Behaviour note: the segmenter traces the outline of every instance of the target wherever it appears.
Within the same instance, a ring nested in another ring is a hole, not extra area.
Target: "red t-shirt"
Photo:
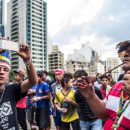
[[[102,85],[100,88],[101,95],[102,93],[102,95],[103,100],[106,96],[106,89],[103,89]]]
[[[28,106],[26,104],[27,100],[25,96],[24,98],[22,98],[17,102],[16,107],[19,108],[26,108]]]
[[[118,82],[120,83],[115,84],[112,88],[108,95],[104,100],[104,101],[106,105],[107,120],[106,121],[104,125],[104,130],[112,130],[112,125],[113,125],[116,118],[117,113],[119,106],[120,99],[122,86],[122,82]],[[117,130],[130,130],[130,104],[129,104],[124,113],[124,115],[120,123],[120,125]]]

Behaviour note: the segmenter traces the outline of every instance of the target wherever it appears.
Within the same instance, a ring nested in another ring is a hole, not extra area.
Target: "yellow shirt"
[[[69,110],[65,113],[62,113],[61,120],[64,122],[71,122],[79,118],[78,115],[77,108],[75,107],[73,107],[73,109],[70,113]],[[56,104],[59,103],[61,104],[59,105],[63,105],[64,101],[64,96],[62,92],[61,93],[61,89],[60,91],[56,93],[56,97],[54,101]],[[75,101],[74,97],[75,91],[73,90],[71,90],[67,96],[67,98],[71,99],[71,100]]]

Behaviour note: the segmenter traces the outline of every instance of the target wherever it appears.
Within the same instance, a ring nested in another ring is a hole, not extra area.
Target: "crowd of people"
[[[83,96],[78,88],[77,83],[82,81],[80,81],[82,77],[88,76],[87,72],[83,70],[79,70],[77,71],[73,74],[69,73],[65,73],[63,69],[56,69],[54,72],[55,76],[55,80],[51,82],[51,81],[47,79],[47,71],[37,71],[37,73],[38,83],[28,90],[26,97],[24,97],[18,101],[16,105],[17,109],[18,120],[20,125],[23,130],[27,130],[26,116],[27,114],[27,118],[30,125],[29,127],[33,130],[37,127],[41,130],[50,130],[51,126],[51,116],[53,116],[54,123],[57,130],[70,130],[71,128],[74,130],[89,130],[90,128],[93,130],[102,130],[103,125],[103,121],[94,115],[90,108],[88,103],[86,101],[85,97]],[[101,77],[101,81],[99,85],[101,87],[94,87],[96,93],[100,99],[104,99],[105,97],[108,93],[111,87],[109,86],[110,82],[109,77],[105,75]],[[19,69],[20,70],[14,71],[15,75],[14,80],[15,83],[22,82],[24,75],[25,75],[23,71]]]
[[[111,73],[104,74],[99,77],[95,77],[89,76],[85,70],[76,70],[73,74],[66,72],[61,68],[54,69],[54,80],[47,79],[48,75],[47,71],[43,70],[35,71],[31,58],[29,48],[25,45],[21,45],[20,50],[18,54],[23,60],[25,64],[27,70],[27,77],[25,81],[25,71],[21,68],[14,72],[15,76],[13,81],[9,82],[10,61],[8,52],[1,50],[0,63],[0,130],[18,130],[20,126],[22,130],[34,130],[38,128],[40,130],[51,130],[52,120],[54,121],[55,127],[56,130],[121,130],[130,130],[130,65],[130,41],[126,41],[118,44],[120,56],[123,51],[123,67],[124,73],[120,81],[116,83],[113,79]],[[28,121],[29,127],[27,124]]]

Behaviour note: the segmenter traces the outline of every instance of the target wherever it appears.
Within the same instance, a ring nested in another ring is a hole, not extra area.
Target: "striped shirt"
[[[79,107],[78,111],[79,113],[79,119],[83,121],[92,121],[98,118],[93,114],[93,113],[90,108],[87,102],[86,101],[85,97],[83,96],[79,90],[78,89],[75,93],[75,101],[78,103]],[[101,100],[102,96],[98,88],[95,88],[95,91],[99,98],[100,98]]]
[[[106,121],[104,125],[104,130],[112,130],[112,125],[113,125],[116,118],[117,112],[119,108],[120,97],[121,95],[122,86],[122,82],[119,82],[113,86],[108,95],[104,100],[104,101],[106,105],[107,120]],[[122,119],[120,123],[120,127],[119,125],[118,130],[130,130],[130,104],[129,104],[125,111]],[[126,101],[126,105],[128,102],[129,101]]]

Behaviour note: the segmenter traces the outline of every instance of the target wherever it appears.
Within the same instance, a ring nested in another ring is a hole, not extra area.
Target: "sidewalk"
[[[51,129],[49,130],[56,130],[53,118],[51,115]],[[27,120],[28,130],[30,130],[30,126],[28,122]],[[20,130],[22,130],[21,127]],[[38,130],[38,128],[36,129]]]

